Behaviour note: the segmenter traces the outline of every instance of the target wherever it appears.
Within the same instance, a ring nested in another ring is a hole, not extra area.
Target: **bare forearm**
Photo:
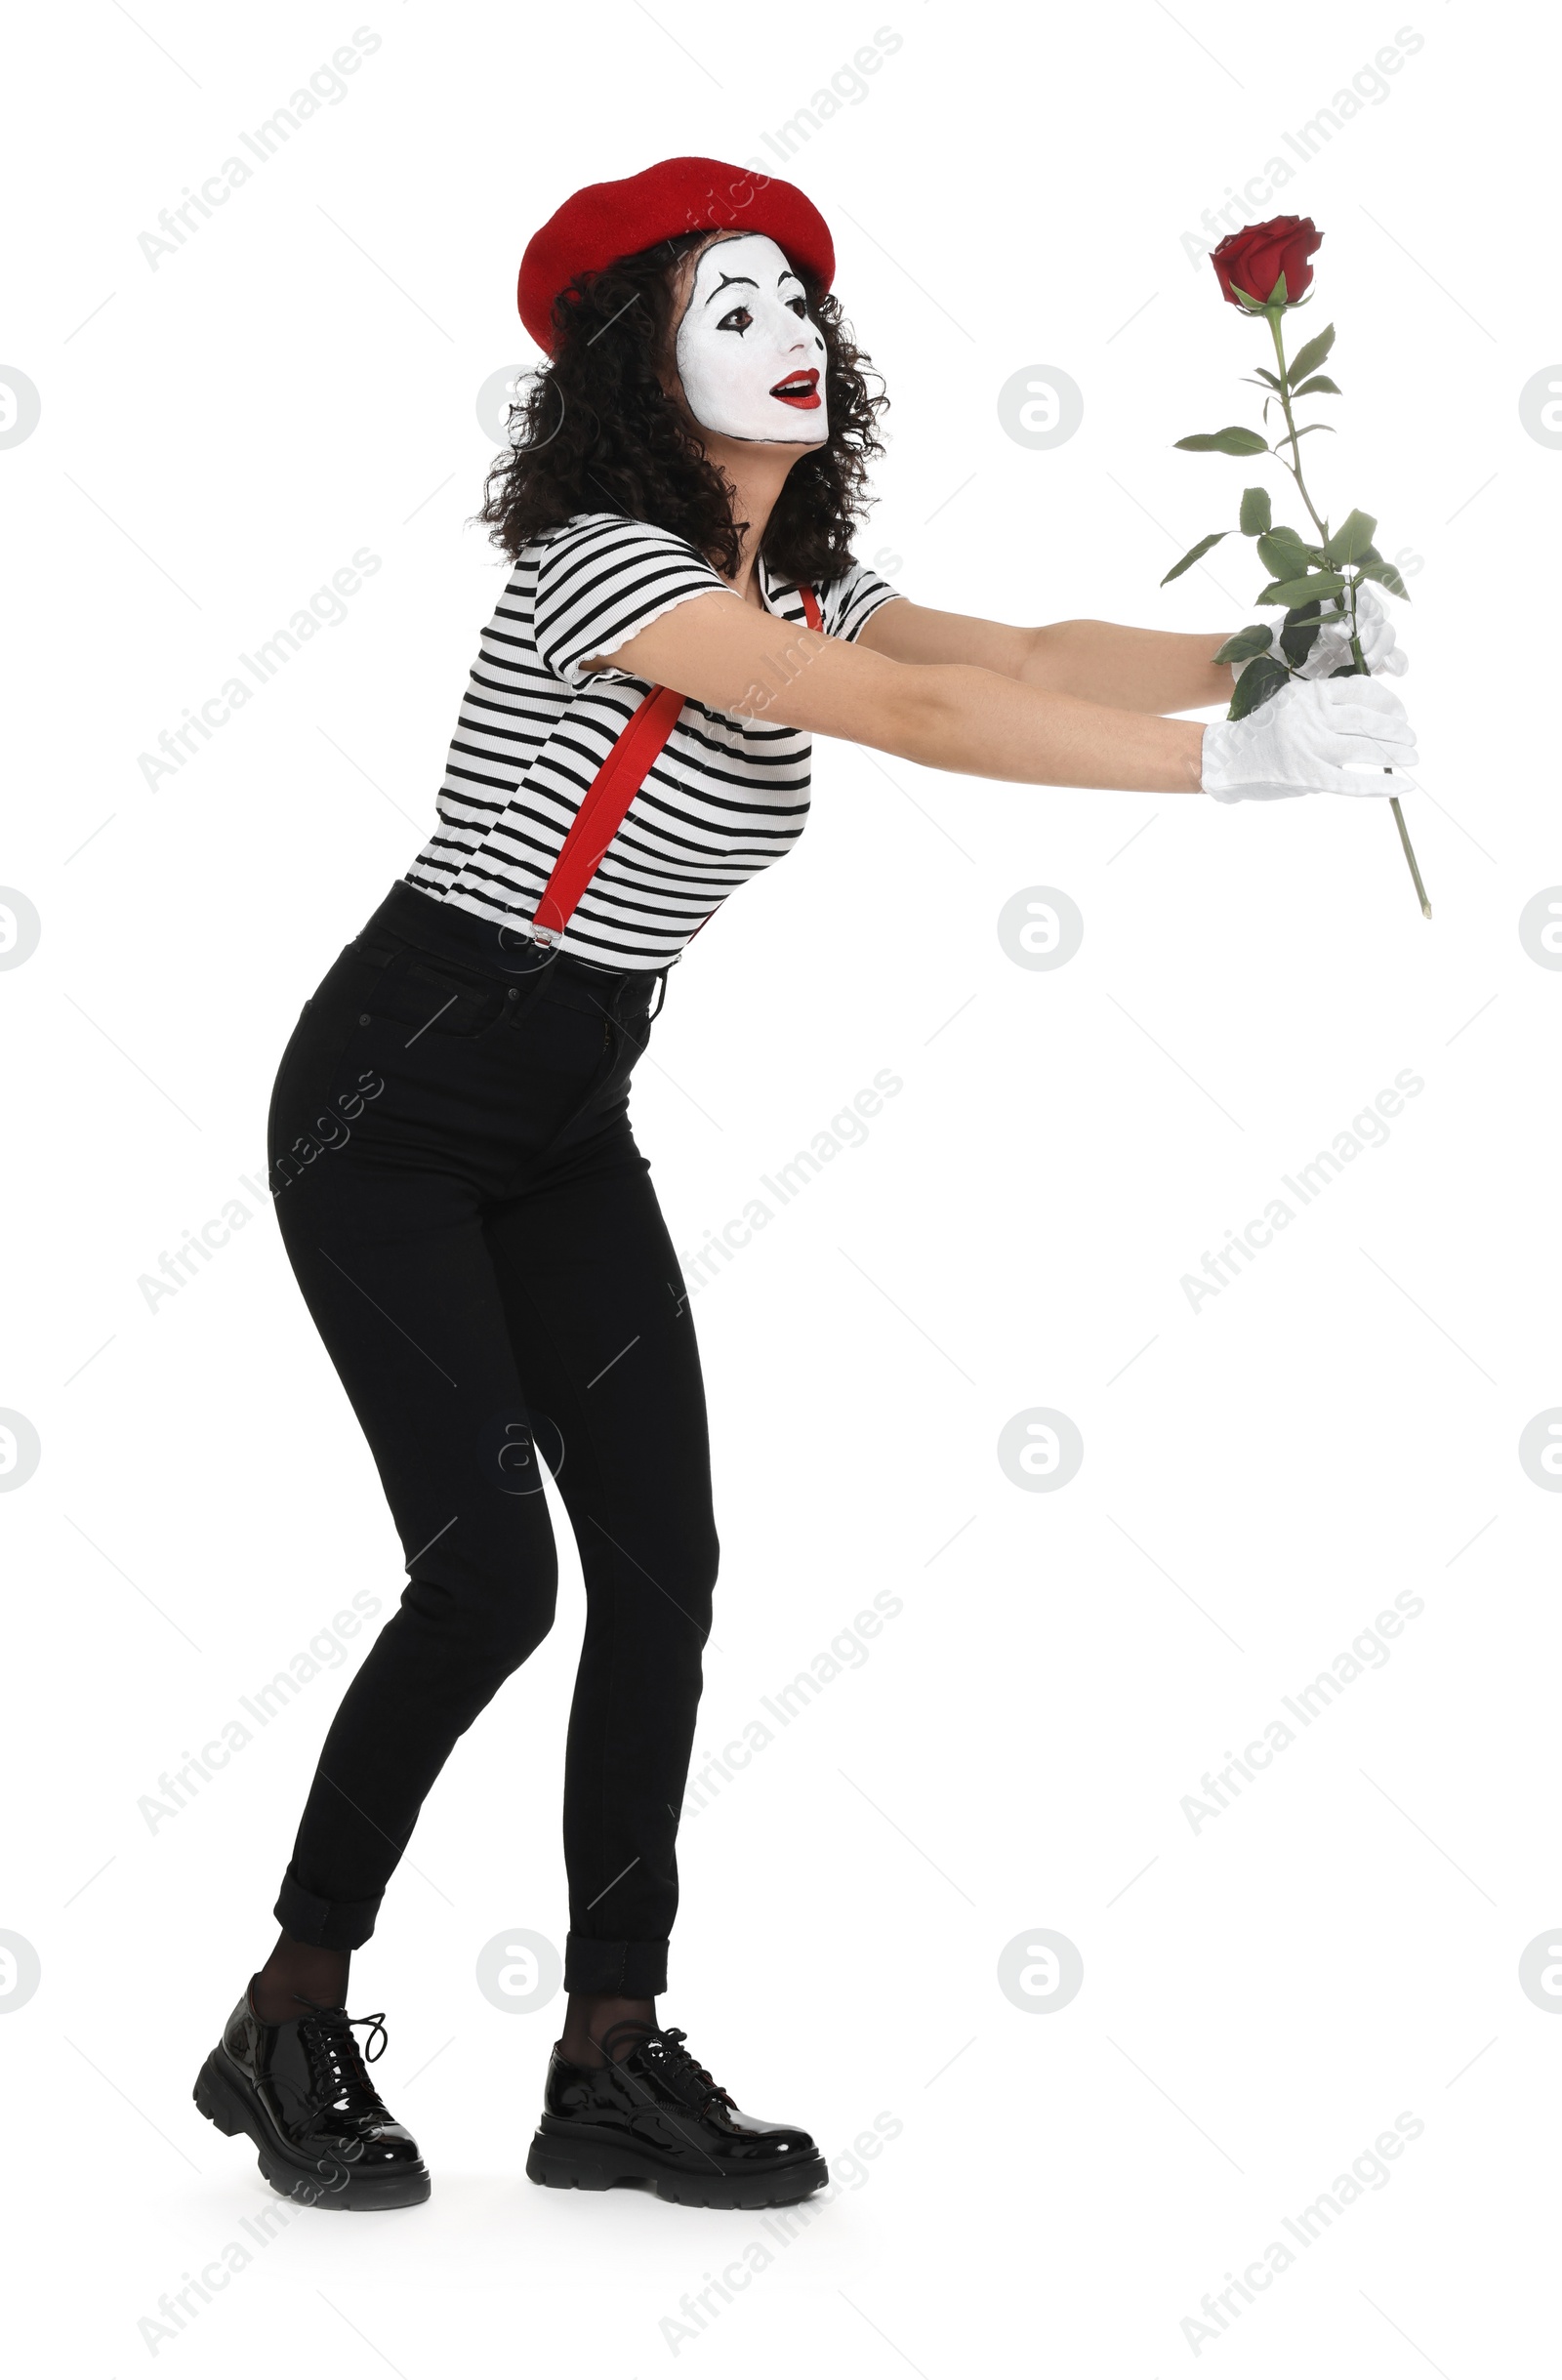
[[[967,774],[1034,784],[1172,793],[1198,792],[1201,786],[1203,726],[1192,722],[1091,701],[962,664],[928,666],[907,672],[906,700],[857,724],[856,738],[924,765]]]
[[[828,637],[753,608],[733,595],[713,594],[690,600],[650,624],[615,651],[614,663],[654,684],[672,686],[718,711],[847,740],[931,767],[1022,783],[1176,793],[1201,789],[1203,726],[1157,715],[1149,705],[1116,704],[1028,681],[1018,674],[1022,652],[1005,652],[1003,670],[976,660],[894,659],[869,645]]]
[[[1034,629],[1017,675],[1029,685],[1128,711],[1165,714],[1229,703],[1233,687],[1230,668],[1212,659],[1230,631],[1189,635],[1146,630],[1082,618]]]

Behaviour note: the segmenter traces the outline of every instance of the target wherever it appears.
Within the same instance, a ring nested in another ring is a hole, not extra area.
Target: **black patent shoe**
[[[298,2018],[273,2024],[259,2019],[248,1990],[198,2074],[192,2094],[198,2110],[226,2135],[247,2134],[258,2148],[260,2171],[275,2191],[301,2203],[357,2211],[413,2205],[429,2199],[432,2183],[412,2135],[390,2116],[369,2076],[351,2027],[370,2025],[371,2063],[383,2053],[386,2037],[383,2016],[350,2019],[343,2008],[305,2002]]]
[[[683,2031],[628,2023],[611,2028],[602,2042],[605,2064],[588,2069],[565,2062],[556,2043],[546,2081],[545,2110],[526,2161],[529,2179],[549,2187],[602,2190],[621,2185],[647,2186],[664,2200],[700,2207],[751,2209],[795,2204],[828,2182],[826,2161],[805,2130],[745,2114],[685,2049]]]

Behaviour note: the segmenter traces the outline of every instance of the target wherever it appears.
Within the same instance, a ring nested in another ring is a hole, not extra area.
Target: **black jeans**
[[[678,1264],[628,1118],[628,1077],[648,1037],[655,975],[587,966],[398,882],[307,1004],[280,1064],[268,1123],[269,1183],[290,1264],[372,1451],[404,1550],[409,1583],[359,1668],[329,1730],[274,1913],[297,1939],[347,1949],[364,1943],[426,1795],[457,1739],[546,1634],[554,1618],[557,1564],[538,1460],[546,1458],[569,1515],[585,1577],[588,1614],[567,1739],[563,1831],[571,1908],[564,1981],[568,1990],[649,1995],[665,1989],[667,1941],[677,1906],[676,1829],[689,1760],[717,1565],[705,1401],[691,1314]]]

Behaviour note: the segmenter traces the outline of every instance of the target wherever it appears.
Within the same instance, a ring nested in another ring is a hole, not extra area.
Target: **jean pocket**
[[[613,1048],[615,1021],[622,1036],[622,1020],[615,1019],[609,996],[601,995],[573,977],[555,976],[544,989],[533,1012],[532,1031],[535,1046],[548,1052],[548,1064],[559,1071],[573,1071],[585,1079],[596,1071]]]
[[[355,955],[371,977],[361,996],[364,1013],[404,1028],[407,1046],[415,1040],[473,1039],[495,1028],[508,1010],[506,988],[490,976],[405,944],[388,957],[383,947],[353,946]]]

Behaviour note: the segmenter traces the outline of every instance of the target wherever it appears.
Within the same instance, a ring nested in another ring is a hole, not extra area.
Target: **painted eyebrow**
[[[760,284],[751,276],[731,276],[723,274],[716,289],[711,292],[706,302],[707,306],[722,294],[723,290],[730,286],[745,285],[758,288]]]

